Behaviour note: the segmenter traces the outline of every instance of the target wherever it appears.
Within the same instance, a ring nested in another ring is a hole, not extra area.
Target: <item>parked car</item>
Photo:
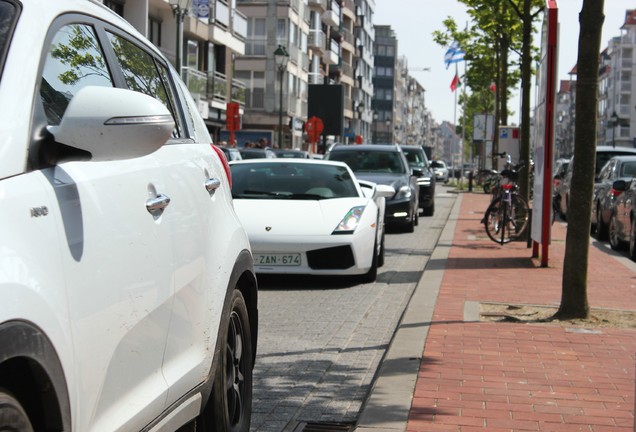
[[[553,173],[552,193],[553,213],[554,211],[553,217],[555,217],[561,213],[560,209],[561,201],[561,185],[567,173],[567,170],[570,163],[570,158],[560,158],[555,161]]]
[[[440,160],[431,160],[431,166],[435,173],[436,181],[439,182],[448,183],[449,179],[449,170],[444,161]]]
[[[238,161],[231,164],[234,204],[238,215],[246,229],[253,249],[256,273],[332,275],[362,275],[366,282],[375,281],[378,267],[384,264],[384,227],[385,197],[392,196],[396,192],[390,186],[359,182],[346,164],[341,162],[309,159],[282,159],[268,159]]]
[[[325,160],[335,160],[347,163],[359,179],[392,186],[396,192],[394,196],[387,198],[386,205],[385,222],[390,226],[403,228],[408,232],[412,232],[419,221],[419,197],[417,181],[417,177],[423,175],[422,171],[416,168],[411,169],[400,146],[396,144],[378,144],[346,145],[336,144],[325,156]]]
[[[247,148],[243,147],[239,149],[242,159],[256,159],[265,158],[269,159],[277,157],[273,150],[269,148],[259,148],[253,147]]]
[[[33,431],[102,431],[176,430],[184,426],[209,431],[249,431],[251,413],[252,375],[257,339],[257,285],[248,238],[233,209],[229,167],[219,148],[214,147],[195,103],[167,58],[128,23],[99,2],[68,0],[0,0],[0,155],[0,287],[0,430]]]
[[[411,168],[422,170],[422,175],[417,177],[417,183],[419,187],[419,206],[422,210],[424,216],[433,216],[435,208],[435,190],[436,182],[435,175],[431,167],[423,148],[417,145],[400,145]]]
[[[632,178],[630,179],[620,179],[613,182],[612,187],[615,198],[615,203],[614,210],[610,218],[609,229],[609,241],[612,248],[616,250],[622,249],[627,245],[630,259],[636,262],[636,179]]]
[[[593,198],[593,206],[591,222],[597,237],[600,241],[608,238],[608,228],[613,212],[618,191],[612,187],[614,182],[619,179],[630,180],[636,175],[636,154],[631,156],[617,156],[613,157],[603,166],[595,180]]]
[[[228,161],[241,160],[243,159],[240,152],[238,148],[234,147],[221,146],[217,146],[223,151]]]
[[[614,156],[627,155],[636,155],[636,148],[604,146],[597,146],[596,150],[595,171],[595,177],[598,176],[601,169],[609,159]],[[559,186],[560,202],[559,208],[563,219],[567,219],[567,215],[570,196],[570,191],[571,179],[574,163],[574,157],[572,157],[563,180]]]
[[[311,157],[308,151],[297,149],[272,149],[277,158],[291,158],[310,159]]]

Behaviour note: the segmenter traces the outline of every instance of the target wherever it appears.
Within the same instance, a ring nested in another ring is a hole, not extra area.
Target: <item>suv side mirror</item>
[[[92,86],[85,86],[71,100],[59,125],[48,127],[57,142],[90,153],[92,161],[108,161],[129,159],[149,155],[161,147],[170,137],[175,125],[172,116],[166,107],[158,100],[142,93],[119,88]]]
[[[420,168],[412,168],[411,171],[411,175],[418,177],[422,177],[424,175],[424,171]]]
[[[617,180],[613,182],[612,187],[614,190],[623,192],[627,190],[629,186],[627,181],[623,180]]]

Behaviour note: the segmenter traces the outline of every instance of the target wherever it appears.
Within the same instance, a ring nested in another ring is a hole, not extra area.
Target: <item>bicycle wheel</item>
[[[501,198],[496,198],[489,206],[484,217],[486,233],[491,240],[502,245],[505,241],[505,216],[507,207]]]
[[[512,194],[512,207],[510,211],[510,217],[511,231],[510,236],[514,239],[522,237],[526,232],[528,226],[529,212],[529,207],[526,201],[520,195]]]

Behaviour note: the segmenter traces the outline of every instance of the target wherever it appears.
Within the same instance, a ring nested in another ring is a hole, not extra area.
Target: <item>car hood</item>
[[[237,214],[250,238],[253,239],[257,236],[270,235],[299,236],[330,235],[346,214],[354,206],[366,206],[369,202],[368,198],[354,197],[352,198],[340,198],[317,200],[293,200],[277,199],[273,200],[253,199],[234,199],[234,206]]]

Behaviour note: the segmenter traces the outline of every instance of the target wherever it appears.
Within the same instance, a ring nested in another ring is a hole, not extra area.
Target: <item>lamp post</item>
[[[277,49],[274,52],[275,60],[276,64],[279,74],[280,92],[279,101],[279,114],[278,137],[278,144],[279,148],[283,148],[282,133],[283,121],[282,123],[283,113],[283,82],[284,72],[287,66],[289,59],[289,54],[284,46],[278,45]]]
[[[376,143],[377,141],[377,126],[378,112],[374,110],[372,115],[373,119],[373,131],[374,129],[373,138],[373,142]]]
[[[181,78],[182,75],[183,42],[183,28],[182,26],[183,20],[188,11],[191,0],[169,0],[169,3],[172,9],[173,14],[176,20],[176,45],[175,66]]]
[[[359,102],[356,108],[356,109],[358,113],[358,116],[360,124],[360,128],[359,133],[360,135],[364,135],[363,126],[362,116],[364,112],[365,108],[363,103]]]
[[[614,149],[615,147],[615,128],[618,124],[619,122],[619,118],[615,110],[613,112],[610,118],[610,123],[612,127],[612,145]]]

